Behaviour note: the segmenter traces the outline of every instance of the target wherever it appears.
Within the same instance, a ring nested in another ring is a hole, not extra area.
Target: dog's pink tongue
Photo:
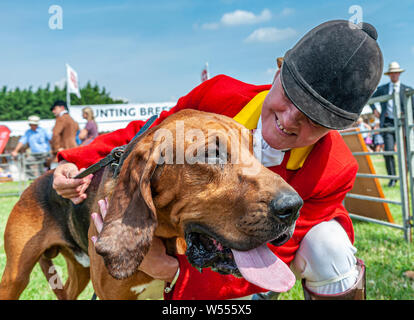
[[[251,283],[268,290],[276,292],[285,292],[292,288],[296,280],[294,275],[287,265],[280,259],[279,259],[265,244],[255,249],[247,251],[239,251],[232,249],[233,255],[238,268],[245,279]]]

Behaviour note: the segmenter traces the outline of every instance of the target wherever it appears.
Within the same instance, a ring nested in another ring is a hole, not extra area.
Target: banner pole
[[[68,88],[66,94],[67,105],[68,109],[70,106],[70,94]]]

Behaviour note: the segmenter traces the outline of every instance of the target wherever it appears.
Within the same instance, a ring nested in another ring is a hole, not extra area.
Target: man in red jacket
[[[195,88],[187,95],[179,99],[176,106],[169,111],[164,111],[153,125],[157,125],[172,113],[188,108],[227,115],[252,130],[259,147],[255,149],[255,153],[266,167],[280,175],[297,191],[304,201],[293,235],[289,241],[278,247],[268,244],[272,251],[302,279],[306,299],[361,299],[365,297],[364,264],[355,258],[354,237],[351,219],[342,204],[345,194],[351,190],[357,170],[357,163],[340,136],[334,129],[344,129],[355,122],[375,89],[381,77],[383,62],[381,51],[376,41],[377,33],[372,25],[364,23],[357,26],[347,21],[336,20],[324,23],[311,30],[290,50],[286,53],[281,67],[276,74],[272,85],[255,86],[224,76],[217,76]],[[168,287],[173,289],[164,297],[175,299],[230,299],[266,291],[244,280],[219,274],[209,270],[200,273],[182,256],[167,259],[170,263],[161,270],[154,269],[157,259],[162,260],[166,257],[159,243],[151,248],[139,269],[157,278],[172,282]],[[59,155],[60,164],[54,173],[54,187],[58,194],[78,204],[86,198],[85,192],[91,178],[71,179],[81,169],[93,164],[111,151],[114,147],[128,143],[143,125],[144,121],[133,121],[124,129],[99,137],[89,146],[62,151]],[[270,299],[273,294],[256,294],[256,298]],[[99,215],[93,218],[100,224]]]

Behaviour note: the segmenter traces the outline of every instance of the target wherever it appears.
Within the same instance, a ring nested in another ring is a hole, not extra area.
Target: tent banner
[[[118,104],[96,105],[71,105],[69,108],[69,113],[74,120],[80,123],[86,122],[82,117],[82,109],[89,106],[93,111],[96,121],[101,123],[104,122],[125,121],[140,120],[145,120],[156,114],[159,115],[163,111],[168,110],[175,106],[177,102],[159,102],[161,103],[127,104]]]

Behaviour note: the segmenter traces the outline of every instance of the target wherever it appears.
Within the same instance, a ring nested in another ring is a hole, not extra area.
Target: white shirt
[[[64,110],[60,112],[58,116],[60,117],[61,116],[64,114],[68,113],[68,111],[66,110]]]
[[[393,99],[390,99],[387,104],[387,117],[393,119],[394,117],[394,110],[393,112],[394,103]],[[388,94],[392,94],[395,87],[395,91],[398,95],[400,91],[400,81],[399,81],[395,83],[391,82],[389,84]]]
[[[255,157],[266,167],[270,167],[282,164],[285,152],[272,148],[268,144],[264,139],[262,135],[262,119],[260,115],[256,130],[253,135],[254,139],[253,148]]]

